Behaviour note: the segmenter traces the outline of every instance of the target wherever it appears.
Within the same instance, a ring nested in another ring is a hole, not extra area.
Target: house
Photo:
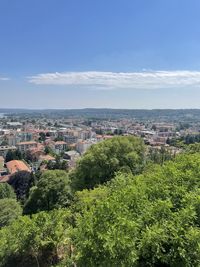
[[[20,171],[24,171],[31,172],[31,170],[29,166],[22,161],[20,160],[13,160],[8,162],[7,161],[6,166],[7,167],[9,174],[13,175],[11,174],[13,174]]]
[[[44,161],[55,161],[55,157],[54,157],[50,155],[42,155],[39,157],[39,161],[40,163]]]

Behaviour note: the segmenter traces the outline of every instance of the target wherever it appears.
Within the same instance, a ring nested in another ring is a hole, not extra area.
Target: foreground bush
[[[2,228],[0,231],[0,266],[5,266],[9,267],[18,266],[22,267],[49,266],[56,264],[64,258],[70,260],[71,247],[70,238],[71,228],[70,224],[71,216],[69,212],[65,210],[55,210],[48,213],[42,212],[32,216],[32,218],[24,216],[13,222],[10,226]]]
[[[183,266],[200,266],[200,158],[200,154],[187,155],[179,156],[176,161],[167,163],[162,167],[158,166],[153,168],[146,173],[137,177],[118,175],[109,186],[109,193],[86,209],[84,211],[82,215],[78,216],[76,233],[75,237],[77,253],[77,258],[78,266],[134,266],[138,267],[143,266],[174,266],[178,267]]]

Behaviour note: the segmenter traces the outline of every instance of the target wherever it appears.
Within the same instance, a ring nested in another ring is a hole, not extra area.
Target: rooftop
[[[24,142],[20,142],[16,144],[18,145],[26,145],[37,144],[37,142],[33,141],[28,141]]]
[[[62,141],[57,141],[56,140],[55,145],[63,145],[68,144],[66,142]]]
[[[49,155],[42,155],[38,158],[43,161],[48,161],[55,160],[55,158],[53,156]]]
[[[30,169],[23,161],[19,160],[13,160],[6,163],[6,165],[8,170],[10,174],[13,174],[20,171],[25,171],[29,172],[31,171]]]

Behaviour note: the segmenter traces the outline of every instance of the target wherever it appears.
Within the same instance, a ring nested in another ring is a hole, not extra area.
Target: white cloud
[[[7,81],[11,79],[7,77],[1,77],[0,75],[0,81]]]
[[[131,72],[107,72],[89,71],[87,72],[68,72],[58,73],[60,72],[39,74],[28,78],[29,82],[34,84],[41,85],[54,85],[79,86],[90,87],[98,89],[112,89],[125,88],[148,89],[171,88],[194,87],[200,87],[200,71],[153,71]]]

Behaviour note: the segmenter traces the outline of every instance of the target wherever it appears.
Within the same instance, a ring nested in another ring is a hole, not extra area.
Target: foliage
[[[12,187],[7,183],[0,183],[0,199],[9,198],[16,198],[16,196]]]
[[[154,163],[159,164],[163,164],[165,161],[174,159],[175,155],[171,152],[167,149],[162,146],[161,149],[157,149],[157,148],[150,147],[148,153],[148,160]]]
[[[55,142],[60,141],[64,141],[64,140],[63,136],[59,136],[54,139]]]
[[[41,176],[36,186],[32,188],[31,189],[30,195],[26,203],[25,204],[24,213],[29,214],[47,210],[47,211],[51,210],[55,208],[66,207],[70,205],[72,198],[71,188],[70,185],[70,181],[66,172],[61,170],[52,170],[50,171],[45,171]]]
[[[77,217],[77,227],[75,231],[75,244],[77,251],[77,262],[78,266],[154,266],[200,266],[200,222],[200,167],[200,154],[194,154],[192,155],[184,155],[178,156],[175,162],[168,162],[162,166],[154,166],[147,172],[142,175],[135,177],[120,174],[112,181],[108,187],[109,193],[102,198],[96,199],[95,204],[90,203],[90,208],[84,210],[83,214]]]
[[[40,132],[39,135],[39,141],[41,142],[45,141],[46,138],[46,134],[44,132]]]
[[[51,147],[49,146],[45,146],[45,147],[44,151],[46,155],[49,154],[53,156],[55,155],[55,153]]]
[[[22,209],[20,205],[16,200],[17,199],[2,198],[4,199],[0,199],[0,228],[5,226],[8,225],[22,214]]]
[[[114,132],[115,135],[122,135],[123,134],[123,130],[121,129],[115,129]]]
[[[200,143],[194,143],[196,144],[191,144],[186,147],[186,152],[188,153],[192,153],[190,154],[195,153],[200,153]]]
[[[72,173],[71,177],[78,178],[76,182],[87,188],[72,195],[70,178],[67,172],[60,170],[47,171],[38,176],[38,180],[35,186],[31,188],[28,200],[24,208],[24,213],[32,214],[31,217],[24,215],[12,221],[13,205],[8,204],[8,199],[0,200],[0,211],[4,214],[0,218],[9,217],[3,221],[10,224],[0,230],[0,267],[57,266],[61,267],[74,266],[101,267],[105,266],[149,267],[200,267],[200,159],[199,146],[192,145],[188,147],[188,153],[179,155],[171,161],[164,161],[165,151],[160,151],[163,157],[156,162],[163,165],[150,164],[144,168],[144,145],[140,139],[133,137],[115,137],[91,148],[80,161],[76,170]],[[135,175],[143,170],[143,174]],[[69,207],[67,210],[62,207]]]
[[[11,151],[13,150],[8,150],[7,154],[6,155],[5,162],[8,162],[12,160],[21,160],[23,158],[22,154],[19,150],[15,150]]]
[[[50,266],[55,265],[64,258],[70,258],[72,253],[71,248],[70,234],[71,232],[71,214],[66,210],[55,210],[48,213],[46,212],[42,212],[32,216],[32,218],[25,216],[21,217],[13,222],[12,224],[7,227],[2,228],[0,231],[0,267],[11,267],[13,266],[22,267]]]
[[[118,136],[111,139],[106,140],[95,145],[90,148],[79,161],[77,167],[74,172],[71,173],[72,180],[76,189],[91,188],[99,184],[105,183],[114,177],[115,173],[122,168],[126,168],[130,170],[135,174],[141,172],[144,162],[144,154],[145,148],[142,139],[135,137],[131,136],[125,137]]]
[[[88,209],[97,202],[101,200],[108,195],[109,191],[107,186],[104,186],[102,185],[98,187],[91,190],[85,189],[81,191],[78,191],[75,193],[73,205],[72,204],[71,210],[73,210],[73,212],[77,212],[81,213]]]
[[[56,155],[56,160],[54,161],[49,161],[47,162],[47,166],[48,170],[57,170],[55,169],[60,170],[58,169],[62,170],[66,170],[68,169],[68,165],[67,161],[60,158],[60,156]]]
[[[0,146],[8,146],[8,142],[4,140],[0,143]]]
[[[22,155],[23,159],[27,162],[33,162],[37,161],[37,159],[35,155],[31,153],[31,151],[30,150],[26,150]]]
[[[23,204],[29,194],[30,187],[32,186],[34,182],[34,178],[33,174],[26,171],[21,171],[16,173],[10,176],[9,184],[13,187],[17,197],[17,201],[18,200],[22,201]]]
[[[185,146],[183,145],[188,145],[198,143],[200,143],[200,134],[187,134],[187,135],[176,138],[172,138],[167,140],[167,143],[172,146],[181,147]]]

